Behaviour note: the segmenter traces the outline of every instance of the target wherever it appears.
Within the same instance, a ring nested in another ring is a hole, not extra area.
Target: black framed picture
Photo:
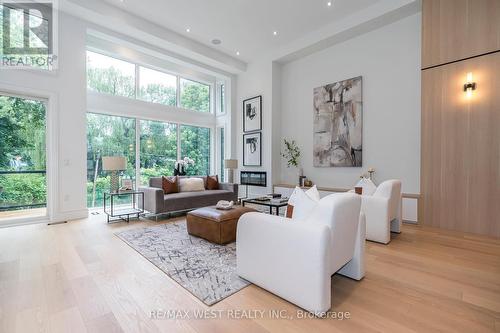
[[[260,131],[256,133],[243,134],[243,166],[262,166],[262,154],[261,145],[262,135]]]
[[[262,96],[260,95],[255,97],[247,99],[243,101],[243,132],[250,132],[262,130]]]

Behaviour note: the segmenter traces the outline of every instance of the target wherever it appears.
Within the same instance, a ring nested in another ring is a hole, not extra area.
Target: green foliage
[[[181,79],[181,86],[180,103],[181,107],[192,110],[203,112],[210,112],[210,86],[187,80]]]
[[[160,84],[148,84],[146,88],[142,87],[139,92],[140,99],[145,101],[167,105],[172,106],[176,106],[176,89],[172,87],[168,87]]]
[[[45,107],[42,102],[14,97],[0,96],[0,170],[12,170],[10,163],[16,156],[20,156],[22,161],[26,166],[22,169],[37,170],[45,170]]]
[[[140,146],[141,158],[141,176],[144,169],[145,170],[162,170],[163,174],[155,174],[150,176],[173,175],[174,164],[177,158],[177,125],[167,123],[152,121],[147,121],[141,120],[141,142]],[[148,184],[148,179],[150,178],[141,177],[141,183],[145,185]]]
[[[187,167],[186,171],[187,175],[205,175],[209,173],[210,167],[210,129],[206,128],[183,125],[181,127],[181,157],[183,158],[186,156],[194,160],[195,164],[192,166]]]
[[[94,207],[103,206],[103,198],[105,192],[109,192],[110,186],[110,177],[105,176],[101,176],[96,179],[95,186],[96,187],[95,192],[95,203],[93,200],[93,194],[92,196],[94,184],[95,183],[87,181],[87,203],[88,207]]]
[[[27,205],[35,203],[46,203],[46,179],[45,175],[39,174],[14,174],[12,175],[0,175],[0,188],[2,189],[0,193],[0,207],[3,206]]]
[[[300,151],[300,150],[295,141],[295,140],[288,141],[287,139],[284,139],[285,149],[285,151],[281,153],[281,156],[285,158],[287,162],[288,167],[292,166],[296,167],[299,165]]]
[[[102,93],[133,98],[135,97],[135,77],[123,75],[117,68],[112,67],[104,69],[102,68],[95,68],[87,67],[87,84],[88,88],[94,91]]]

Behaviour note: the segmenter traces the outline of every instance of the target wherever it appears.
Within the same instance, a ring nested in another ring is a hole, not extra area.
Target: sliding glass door
[[[47,215],[46,139],[46,102],[35,98],[11,96],[0,93],[0,221],[5,219],[38,217]]]

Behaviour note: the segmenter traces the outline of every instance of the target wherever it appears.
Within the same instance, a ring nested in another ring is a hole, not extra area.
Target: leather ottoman
[[[187,230],[190,235],[196,236],[217,244],[226,244],[236,241],[236,233],[238,220],[244,213],[251,212],[255,212],[256,210],[248,207],[238,206],[238,205],[229,210],[221,210],[217,209],[213,206],[205,207],[194,210],[187,213]]]

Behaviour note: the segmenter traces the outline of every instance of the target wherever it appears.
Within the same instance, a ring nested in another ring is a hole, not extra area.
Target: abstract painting
[[[256,133],[244,134],[243,137],[243,166],[262,166],[261,157],[262,159],[261,150],[261,144],[262,136],[260,131]]]
[[[314,109],[313,132],[313,166],[318,167],[362,167],[362,76],[353,78],[319,87],[314,89]]]
[[[262,129],[262,96],[257,96],[252,98],[244,100],[243,103],[243,131],[248,132],[257,131]]]

